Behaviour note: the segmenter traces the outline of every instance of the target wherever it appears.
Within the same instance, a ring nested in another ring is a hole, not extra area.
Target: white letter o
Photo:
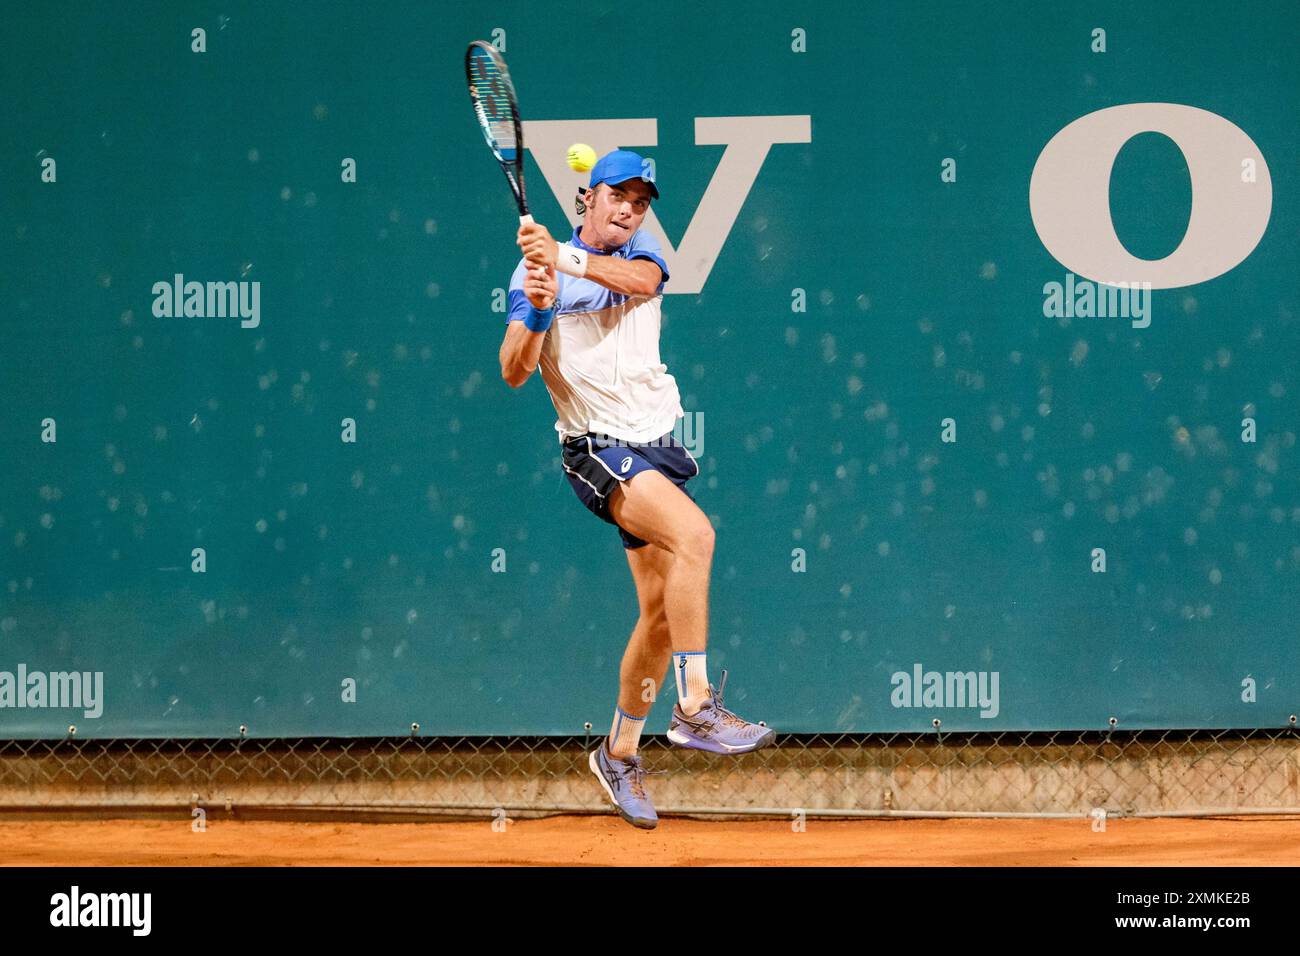
[[[1030,178],[1030,202],[1032,221],[1043,245],[1067,269],[1092,281],[1113,284],[1149,283],[1152,289],[1174,288],[1206,281],[1230,271],[1253,251],[1266,230],[1271,213],[1272,189],[1267,163],[1255,143],[1237,126],[1215,113],[1181,104],[1142,103],[1115,106],[1084,115],[1059,131],[1041,151]],[[1110,215],[1109,186],[1114,161],[1122,145],[1141,132],[1159,132],[1174,140],[1186,158],[1192,186],[1191,214],[1183,241],[1168,257],[1154,261],[1138,259],[1127,252],[1119,240]],[[1257,159],[1257,182],[1242,182],[1241,174],[1243,158]]]

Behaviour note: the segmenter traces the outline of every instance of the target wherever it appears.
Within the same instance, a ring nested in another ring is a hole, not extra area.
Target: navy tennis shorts
[[[659,439],[646,443],[633,443],[592,433],[565,441],[562,447],[562,464],[568,480],[585,507],[606,522],[618,526],[609,509],[609,499],[615,487],[641,471],[656,470],[669,479],[689,497],[693,498],[686,486],[687,481],[699,474],[699,463],[670,432]],[[619,527],[624,549],[636,549],[644,546],[647,542]]]

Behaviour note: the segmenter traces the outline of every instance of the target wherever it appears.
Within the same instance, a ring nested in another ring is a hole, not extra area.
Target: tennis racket
[[[526,201],[523,166],[524,145],[516,95],[505,61],[492,45],[484,41],[473,41],[466,51],[465,64],[469,94],[486,142],[500,164],[513,193],[520,213],[520,224],[533,223]]]

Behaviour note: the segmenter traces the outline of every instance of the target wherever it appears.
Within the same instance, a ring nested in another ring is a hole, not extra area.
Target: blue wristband
[[[544,310],[539,310],[530,304],[528,312],[523,321],[526,328],[534,332],[546,332],[550,327],[554,318],[554,307]]]

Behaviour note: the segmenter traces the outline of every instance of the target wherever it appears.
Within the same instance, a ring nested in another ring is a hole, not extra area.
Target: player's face
[[[589,205],[586,215],[586,222],[605,249],[614,249],[623,245],[640,226],[649,208],[652,196],[648,185],[640,179],[632,179],[616,185],[601,183],[594,190],[594,201]]]

